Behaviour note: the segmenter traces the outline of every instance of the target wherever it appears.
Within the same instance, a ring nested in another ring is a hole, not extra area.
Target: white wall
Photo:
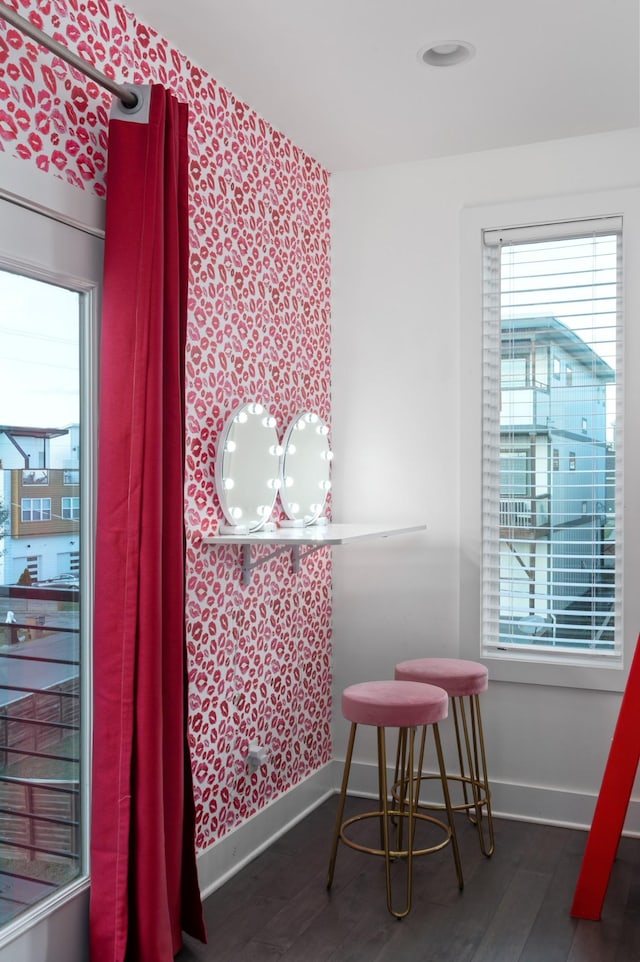
[[[427,521],[428,533],[334,550],[334,753],[343,758],[347,731],[339,711],[341,688],[356,681],[392,676],[394,663],[400,658],[459,653],[461,613],[469,602],[458,589],[468,561],[468,535],[460,523],[460,482],[466,467],[461,441],[464,419],[478,414],[463,407],[464,386],[461,382],[461,208],[640,185],[640,130],[628,131],[441,159],[404,166],[332,175],[333,374],[334,521]],[[621,701],[619,693],[494,682],[484,701],[485,729],[496,810],[520,817],[589,824]],[[369,786],[373,741],[356,750],[364,785]],[[634,802],[626,825],[634,831],[640,827],[640,815]]]

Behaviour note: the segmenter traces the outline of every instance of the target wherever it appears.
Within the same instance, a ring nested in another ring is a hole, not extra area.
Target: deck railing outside
[[[79,644],[79,601],[77,588],[13,587],[0,588],[0,774],[0,923],[8,920],[79,875],[82,870],[80,768],[80,739],[81,703]]]

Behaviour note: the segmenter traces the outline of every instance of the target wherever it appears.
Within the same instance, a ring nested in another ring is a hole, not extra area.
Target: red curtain
[[[90,940],[92,962],[166,962],[181,948],[183,930],[205,941],[194,849],[194,807],[186,726],[186,692],[184,582],[184,353],[188,264],[187,109],[159,85],[144,91],[150,100],[148,121],[112,119],[110,127],[101,358],[94,652],[94,738],[92,795]]]

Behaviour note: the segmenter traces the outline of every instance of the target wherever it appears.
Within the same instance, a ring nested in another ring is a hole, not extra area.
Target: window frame
[[[21,523],[44,522],[51,521],[52,515],[52,501],[51,497],[23,497],[21,500]],[[39,517],[34,517],[34,503],[39,501],[40,505],[38,511]],[[27,510],[26,505],[28,501],[29,507],[28,511],[29,517],[26,517]]]
[[[522,225],[543,225],[566,220],[582,220],[592,217],[621,216],[623,220],[623,310],[626,317],[634,317],[640,309],[640,278],[632,266],[640,257],[640,189],[632,188],[465,208],[461,212],[461,350],[460,409],[479,412],[478,417],[461,419],[459,456],[461,545],[460,588],[460,656],[482,661],[487,665],[493,680],[623,692],[640,627],[640,593],[623,589],[622,614],[622,658],[612,665],[594,664],[589,656],[573,658],[570,664],[545,659],[544,652],[505,652],[484,655],[481,650],[482,478],[482,315],[483,278],[482,231]],[[640,392],[629,375],[623,379],[624,420],[618,428],[631,438],[640,426]],[[621,547],[625,585],[633,585],[640,575],[640,547],[635,544],[639,539],[627,536]],[[626,322],[624,364],[628,369],[632,358],[640,358],[640,332],[637,325]],[[624,486],[624,477],[635,478],[640,468],[640,453],[633,444],[627,444],[620,483]],[[635,520],[630,513],[626,526]]]
[[[77,496],[61,496],[61,518],[64,520],[80,520],[80,498]]]
[[[68,286],[84,295],[81,306],[83,335],[79,347],[85,405],[81,437],[80,472],[87,481],[81,490],[83,598],[81,610],[81,627],[86,644],[81,667],[82,705],[82,738],[87,778],[91,768],[92,718],[91,688],[92,662],[90,645],[93,607],[95,507],[97,486],[97,435],[98,417],[99,339],[105,206],[104,200],[88,191],[81,191],[59,179],[46,176],[22,162],[0,152],[0,204],[6,209],[23,209],[27,223],[13,233],[8,244],[0,244],[0,267],[26,274],[40,280]],[[3,959],[7,952],[31,957],[34,944],[64,945],[57,937],[60,932],[67,932],[64,948],[69,962],[86,958],[86,934],[89,906],[90,865],[89,859],[90,807],[90,782],[88,778],[83,795],[83,873],[80,877],[30,908],[0,928],[0,955]],[[77,258],[74,246],[55,242],[58,226],[72,232],[67,236],[83,238],[83,254]],[[66,266],[49,267],[51,250],[61,252]]]

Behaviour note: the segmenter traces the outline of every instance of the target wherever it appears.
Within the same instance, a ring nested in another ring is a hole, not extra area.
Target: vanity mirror
[[[216,459],[216,487],[221,506],[229,525],[220,527],[221,533],[241,533],[268,530],[275,526],[269,521],[281,483],[280,459],[283,452],[276,429],[276,420],[260,403],[253,402],[242,405],[233,412],[226,424],[220,438]]]
[[[288,520],[280,523],[284,526],[302,526],[327,521],[321,517],[331,485],[330,468],[333,455],[329,447],[328,426],[316,413],[306,411],[297,415],[288,427],[283,441],[282,482],[280,498]]]

